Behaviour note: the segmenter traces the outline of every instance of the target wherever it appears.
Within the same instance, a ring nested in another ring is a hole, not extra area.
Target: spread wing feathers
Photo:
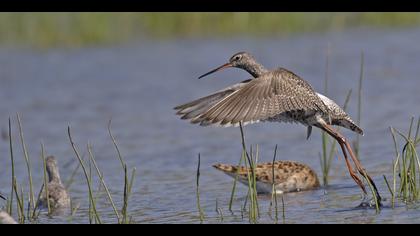
[[[216,124],[224,126],[232,125],[236,125],[241,121],[245,124],[267,119],[284,112],[299,110],[309,110],[327,112],[327,107],[313,90],[308,83],[291,73],[282,69],[264,75],[247,83],[217,102],[201,110],[194,113],[195,117],[190,121],[193,123],[199,123],[203,125]],[[203,113],[200,115],[196,114]]]
[[[191,119],[195,118],[203,113],[222,100],[242,87],[246,84],[252,80],[245,80],[240,83],[236,84],[210,95],[193,101],[185,104],[179,105],[173,109],[178,110],[177,115],[182,115],[181,119]]]

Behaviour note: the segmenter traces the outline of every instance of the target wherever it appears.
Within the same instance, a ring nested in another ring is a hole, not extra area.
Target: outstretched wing
[[[196,118],[201,115],[208,110],[213,106],[233,93],[237,91],[243,87],[252,80],[250,79],[239,83],[223,89],[215,93],[210,95],[193,101],[185,104],[179,105],[173,109],[178,110],[176,114],[181,116],[181,119],[191,119]]]
[[[328,109],[308,83],[291,72],[284,69],[280,69],[263,75],[246,83],[234,90],[222,96],[223,91],[212,95],[208,96],[214,98],[220,95],[222,98],[216,99],[217,101],[206,107],[195,107],[195,109],[190,105],[191,110],[187,110],[193,114],[184,118],[190,118],[192,123],[199,123],[202,125],[210,125],[215,124],[224,126],[237,125],[241,122],[246,123],[258,122],[288,111],[309,110],[327,112]]]

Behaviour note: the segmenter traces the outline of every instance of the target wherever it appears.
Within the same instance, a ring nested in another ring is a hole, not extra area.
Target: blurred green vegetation
[[[40,47],[67,46],[82,46],[99,44],[120,43],[136,38],[160,38],[164,39],[178,37],[226,37],[238,35],[261,36],[283,36],[298,33],[340,30],[352,27],[414,27],[420,25],[420,13],[0,13],[0,45],[24,45]]]

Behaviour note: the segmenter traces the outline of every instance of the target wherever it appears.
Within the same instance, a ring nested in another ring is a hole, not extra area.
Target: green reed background
[[[63,46],[76,47],[89,45],[123,43],[134,39],[153,38],[167,39],[177,37],[225,37],[246,35],[258,37],[269,36],[285,36],[298,33],[327,31],[361,27],[378,27],[382,28],[397,27],[415,27],[420,25],[420,13],[249,13],[242,13],[0,13],[0,45],[22,45],[40,47],[46,47]]]

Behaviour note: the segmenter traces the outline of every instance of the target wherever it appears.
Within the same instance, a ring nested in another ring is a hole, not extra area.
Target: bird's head
[[[205,74],[200,76],[199,79],[200,79],[215,72],[219,71],[226,68],[233,67],[239,68],[247,70],[248,68],[256,63],[254,57],[253,59],[252,55],[246,52],[240,52],[235,54],[230,58],[228,63],[224,64],[213,70]]]

